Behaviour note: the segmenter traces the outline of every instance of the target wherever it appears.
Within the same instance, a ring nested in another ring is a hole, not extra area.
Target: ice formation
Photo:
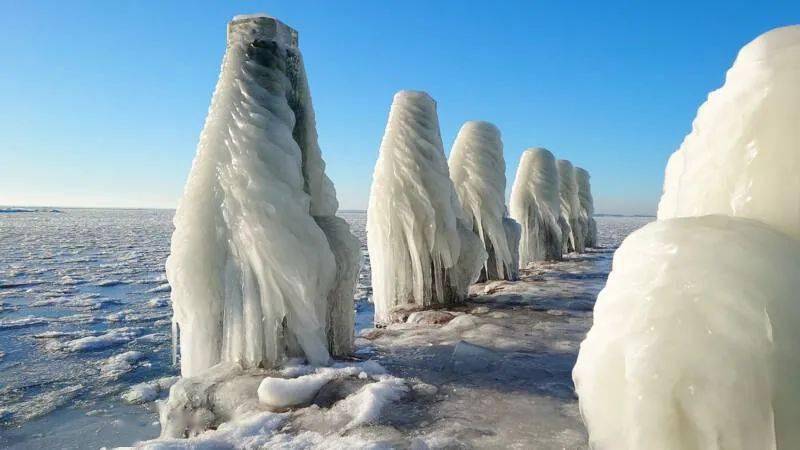
[[[469,284],[476,279],[487,257],[479,237],[464,223],[462,210],[449,173],[440,133],[435,101],[426,92],[400,91],[394,97],[374,173],[370,196],[367,225],[368,243],[371,264],[376,323],[384,323],[405,319],[401,316],[408,311],[459,302],[466,296]]]
[[[456,138],[448,160],[450,174],[461,204],[467,226],[473,229],[481,238],[488,256],[481,273],[480,280],[515,280],[518,276],[518,257],[513,246],[515,241],[519,241],[519,228],[512,219],[508,218],[505,203],[505,194],[506,182],[503,146],[499,129],[491,123],[479,121],[469,121],[462,126]]]
[[[590,176],[589,172],[584,169],[579,167],[575,167],[575,175],[578,188],[578,195],[580,208],[579,211],[579,219],[584,235],[584,247],[597,247],[597,225],[594,217],[594,212],[593,197],[591,191]]]
[[[333,217],[338,207],[333,186],[326,176],[316,133],[314,114],[296,32],[276,19],[261,15],[236,18],[229,24],[226,54],[193,165],[174,220],[175,227],[167,269],[176,323],[179,329],[182,375],[194,375],[222,361],[236,361],[247,367],[270,366],[280,363],[285,356],[304,356],[314,363],[327,363],[330,354],[348,353],[352,340],[352,296],[359,257],[358,243],[342,219]]]
[[[800,238],[800,179],[797,175],[800,171],[800,83],[800,25],[773,29],[742,48],[727,74],[724,86],[709,95],[708,100],[700,107],[691,132],[668,161],[663,195],[659,204],[658,217],[663,218],[720,214],[751,218],[765,222],[794,237]]]
[[[772,30],[742,48],[724,83],[699,110],[692,131],[668,163],[664,191],[659,208],[659,220],[632,234],[617,251],[608,283],[596,301],[593,326],[583,343],[573,375],[592,446],[598,449],[678,448],[773,449],[782,450],[800,448],[800,357],[795,348],[800,339],[800,277],[800,182],[796,175],[800,165],[800,130],[800,25]]]
[[[570,161],[564,160],[558,160],[557,164],[559,179],[559,190],[561,210],[562,245],[562,249],[564,253],[584,251],[584,233],[580,219],[580,201],[578,195],[578,186],[574,168]]]
[[[560,260],[562,256],[562,233],[559,223],[560,211],[559,188],[559,178],[555,159],[552,153],[542,148],[531,148],[524,152],[518,167],[510,199],[510,215],[521,225],[521,236],[519,244],[519,264],[523,268],[534,261],[551,260]]]

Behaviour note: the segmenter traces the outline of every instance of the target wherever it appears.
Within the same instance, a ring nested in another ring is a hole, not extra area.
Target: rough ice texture
[[[579,167],[575,167],[575,175],[578,188],[578,195],[580,208],[579,213],[579,219],[584,235],[584,243],[585,247],[597,247],[597,225],[594,216],[594,212],[593,197],[591,191],[590,176],[589,172],[584,169]]]
[[[519,265],[523,268],[534,261],[553,260],[560,260],[562,256],[562,232],[559,224],[560,210],[559,187],[559,178],[555,159],[552,153],[542,148],[532,148],[525,151],[520,160],[510,198],[510,216],[521,225],[521,234],[518,247],[519,251]]]
[[[508,234],[509,231],[513,242],[515,229],[511,225],[505,226],[507,211],[505,204],[505,194],[506,182],[503,146],[499,129],[491,123],[479,121],[469,121],[462,126],[456,138],[449,157],[449,170],[464,213],[465,221],[481,238],[488,256],[481,273],[480,280],[514,280],[518,278],[518,262],[514,255]]]
[[[657,217],[664,218],[720,214],[757,219],[771,225],[796,238],[800,238],[800,165],[800,49],[800,25],[774,29],[762,35],[741,49],[721,88],[713,92],[699,109],[690,133],[668,161],[663,192]]]
[[[304,356],[316,363],[327,363],[330,349],[346,354],[348,328],[352,326],[352,319],[332,324],[327,321],[342,316],[331,312],[352,309],[352,295],[347,299],[347,279],[353,271],[352,237],[346,227],[330,218],[338,208],[332,183],[325,175],[315,127],[315,120],[301,55],[296,46],[296,31],[272,18],[259,16],[233,20],[228,27],[228,44],[219,79],[185,190],[174,219],[175,228],[167,270],[176,322],[180,332],[181,367],[183,375],[194,375],[222,361],[238,361],[247,367],[276,365],[286,356]],[[329,328],[342,326],[342,333],[331,333]],[[328,305],[330,300],[344,302],[340,305]],[[330,344],[326,337],[332,336],[337,343]]]
[[[788,449],[800,446],[800,430],[796,425],[800,412],[800,357],[795,348],[800,339],[800,303],[795,300],[800,282],[800,242],[756,221],[720,216],[659,220],[632,234],[615,253],[612,274],[596,302],[593,326],[582,345],[574,373],[575,386],[592,444],[599,449],[756,449]]]
[[[570,161],[564,160],[558,160],[557,165],[559,177],[559,189],[561,209],[562,242],[563,242],[562,248],[564,253],[573,252],[583,252],[585,247],[584,242],[584,231],[580,219],[580,202],[578,194],[578,186],[574,168]]]
[[[476,279],[486,258],[480,238],[464,223],[462,210],[448,170],[441,139],[435,101],[425,92],[401,91],[394,97],[373,178],[367,220],[368,245],[371,264],[376,323],[404,320],[403,314],[409,310],[422,309],[459,302],[466,296],[469,284]]]

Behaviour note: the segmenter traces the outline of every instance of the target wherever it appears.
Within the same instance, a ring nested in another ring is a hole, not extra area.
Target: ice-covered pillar
[[[479,121],[469,121],[462,126],[456,138],[448,161],[451,177],[458,195],[467,226],[475,231],[481,238],[488,256],[481,273],[480,280],[515,280],[518,276],[517,250],[511,245],[519,240],[519,228],[512,219],[506,217],[505,194],[506,181],[502,142],[499,129],[491,123]]]
[[[573,166],[569,160],[558,160],[557,165],[559,177],[559,188],[561,208],[561,221],[563,245],[563,252],[584,252],[584,235],[579,218],[580,202],[578,196],[578,187]]]
[[[657,221],[631,234],[614,255],[613,270],[595,305],[593,325],[581,347],[573,377],[593,449],[682,448],[769,449],[784,450],[800,448],[800,353],[796,350],[800,337],[800,176],[800,25],[768,31],[741,49],[722,86],[699,108],[692,130],[669,160]]]
[[[591,191],[590,176],[589,172],[584,169],[579,167],[575,167],[575,174],[578,187],[578,193],[580,208],[579,219],[581,223],[581,227],[584,232],[584,243],[585,247],[597,247],[597,226],[594,217],[593,195]]]
[[[174,319],[180,330],[181,369],[184,376],[195,375],[223,360],[239,362],[246,367],[278,365],[285,356],[304,356],[313,363],[326,363],[332,350],[347,340],[331,330],[346,305],[331,306],[331,302],[348,302],[352,313],[352,291],[359,260],[357,241],[333,215],[338,207],[332,182],[327,178],[317,142],[313,111],[295,30],[275,19],[264,15],[235,17],[228,26],[227,47],[219,78],[185,189],[174,219],[175,228],[166,270],[172,289]]]
[[[519,244],[519,266],[524,267],[535,261],[558,260],[562,259],[562,233],[559,223],[560,211],[559,180],[555,157],[548,150],[541,148],[530,148],[523,153],[518,167],[510,198],[510,216],[521,225],[521,236]]]
[[[374,173],[370,195],[367,226],[368,244],[371,264],[376,324],[400,320],[410,311],[458,303],[466,296],[469,284],[477,278],[486,256],[479,238],[463,221],[461,207],[450,177],[441,139],[435,101],[426,92],[400,91],[394,97]]]

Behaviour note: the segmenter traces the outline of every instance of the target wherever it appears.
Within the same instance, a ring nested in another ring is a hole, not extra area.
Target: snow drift
[[[575,167],[575,175],[578,188],[578,195],[580,208],[579,211],[579,221],[584,234],[584,243],[585,247],[597,247],[597,226],[594,215],[593,197],[591,191],[590,176],[589,172],[584,169],[579,167]]]
[[[772,30],[742,48],[724,83],[699,110],[692,131],[669,161],[658,221],[630,235],[617,251],[608,283],[596,301],[593,326],[582,345],[573,376],[592,445],[599,449],[676,448],[791,449],[800,447],[800,357],[795,348],[800,339],[800,276],[800,181],[796,176],[800,163],[800,130],[800,25]]]
[[[584,233],[580,219],[580,201],[578,195],[578,186],[574,168],[570,161],[564,160],[558,160],[557,164],[559,180],[559,190],[561,210],[561,218],[562,238],[563,242],[562,249],[564,253],[575,252],[579,253],[584,251]]]
[[[488,256],[481,274],[481,280],[513,280],[518,278],[518,261],[510,244],[519,240],[518,229],[506,215],[505,196],[506,181],[502,141],[499,129],[491,123],[479,121],[469,121],[462,126],[456,138],[448,161],[450,174],[463,210],[466,224],[476,232],[481,238]]]
[[[316,134],[314,114],[301,55],[297,47],[297,33],[285,24],[264,15],[237,17],[229,24],[226,54],[192,168],[174,220],[175,227],[167,267],[176,324],[180,332],[181,367],[183,376],[194,375],[222,361],[239,362],[246,367],[275,366],[286,356],[304,356],[314,363],[327,363],[330,349],[337,354],[348,353],[352,340],[352,297],[359,258],[358,243],[342,220],[333,217],[338,207],[333,186],[326,176]]]
[[[476,279],[486,258],[480,239],[464,222],[460,204],[450,177],[441,139],[435,101],[425,92],[401,91],[395,95],[374,173],[369,202],[367,225],[368,247],[371,264],[376,323],[384,323],[402,319],[406,311],[459,302],[466,296],[469,284]]]
[[[510,198],[510,215],[521,225],[521,236],[519,244],[519,263],[522,268],[535,261],[550,260],[560,260],[562,256],[562,233],[559,223],[560,212],[559,187],[559,179],[555,159],[552,153],[542,148],[532,148],[524,152],[518,167]]]

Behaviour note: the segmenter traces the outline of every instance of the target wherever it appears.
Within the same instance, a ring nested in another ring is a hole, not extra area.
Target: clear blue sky
[[[719,87],[739,48],[759,34],[777,26],[800,23],[800,1],[746,3],[732,2],[611,2],[329,1],[70,1],[0,0],[0,190],[0,205],[174,207],[181,193],[224,54],[226,21],[238,13],[268,12],[299,30],[316,112],[323,154],[343,209],[365,209],[372,172],[393,92],[402,89],[427,90],[437,101],[446,152],[462,122],[476,118],[496,123],[503,133],[510,187],[521,152],[529,146],[544,146],[590,171],[598,212],[653,213],[659,198],[665,161],[690,129],[695,112],[710,91]]]

